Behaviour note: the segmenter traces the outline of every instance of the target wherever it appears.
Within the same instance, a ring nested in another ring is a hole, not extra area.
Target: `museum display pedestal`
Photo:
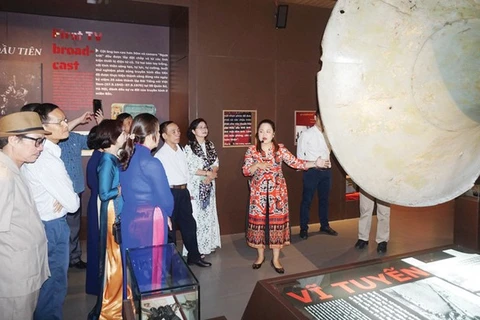
[[[480,255],[472,250],[456,246],[451,246],[421,251],[404,255],[376,259],[350,265],[318,270],[258,281],[243,315],[243,320],[268,319],[358,319],[362,320],[375,319],[413,319],[417,320],[446,319],[475,319],[480,313],[480,281],[477,280],[480,267]]]
[[[133,302],[124,302],[124,311],[134,315],[134,319],[196,320],[200,320],[200,290],[198,281],[172,243],[164,245],[127,249],[127,282],[133,296]]]

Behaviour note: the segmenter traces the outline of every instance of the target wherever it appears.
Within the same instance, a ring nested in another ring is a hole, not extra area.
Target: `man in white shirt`
[[[191,197],[187,188],[188,176],[187,164],[185,154],[179,144],[180,140],[180,131],[178,125],[171,121],[165,121],[160,126],[161,139],[165,142],[155,155],[162,163],[165,170],[174,199],[174,208],[172,216],[172,230],[169,234],[169,239],[171,235],[172,242],[176,244],[176,226],[178,223],[184,244],[188,252],[187,262],[202,267],[208,267],[212,264],[204,260],[199,252],[196,231],[196,223],[192,213]]]
[[[362,189],[360,189],[360,199],[359,203],[360,207],[360,214],[359,225],[358,240],[355,245],[356,249],[362,250],[368,245],[371,227],[372,218],[375,202],[377,206],[377,230],[376,234],[377,250],[378,254],[384,254],[387,250],[387,244],[389,240],[390,228],[390,205],[380,200],[376,199],[367,193]]]
[[[53,104],[43,103],[34,109],[40,116],[44,129],[52,133],[48,136],[42,153],[36,162],[23,166],[22,171],[29,184],[35,203],[44,226],[48,241],[48,259],[51,276],[42,286],[34,316],[35,320],[46,320],[63,319],[63,305],[67,291],[67,275],[69,264],[69,243],[70,231],[65,216],[69,212],[75,212],[79,207],[80,203],[78,195],[74,192],[72,182],[60,157],[61,150],[57,143],[61,140],[68,138],[69,133],[67,120],[62,110]]]
[[[20,169],[25,163],[35,162],[42,150],[45,140],[45,135],[50,133],[43,129],[39,115],[33,112],[22,112],[7,115],[0,118],[0,259],[1,263],[0,272],[0,318],[4,320],[31,319],[37,304],[40,288],[49,275],[47,241],[43,224],[40,219],[32,196],[25,179],[22,175]]]
[[[331,168],[312,168],[303,172],[303,191],[300,212],[300,236],[303,240],[308,238],[308,226],[311,203],[316,190],[318,194],[318,211],[320,223],[320,232],[337,237],[338,233],[329,226],[328,216],[329,196],[331,185]],[[330,160],[330,149],[324,135],[319,110],[317,109],[315,117],[315,125],[310,128],[301,134],[298,141],[297,150],[297,157],[303,160],[314,161],[319,157],[326,160]]]

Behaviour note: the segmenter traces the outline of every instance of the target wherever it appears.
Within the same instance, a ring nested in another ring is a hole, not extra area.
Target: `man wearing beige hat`
[[[66,218],[67,213],[76,211],[80,204],[78,195],[74,191],[72,182],[60,157],[61,153],[58,141],[68,138],[69,134],[67,119],[63,111],[56,105],[49,103],[43,103],[35,108],[35,112],[39,114],[44,129],[53,133],[48,135],[44,146],[44,150],[35,163],[28,164],[22,167],[22,172],[28,181],[40,217],[44,225],[48,241],[48,260],[51,276],[42,286],[34,316],[34,320],[52,320],[63,319],[63,305],[67,292],[67,276],[69,264],[69,245],[70,231]]]
[[[5,320],[22,319],[32,319],[37,303],[40,288],[49,275],[47,241],[44,228],[37,211],[33,198],[26,182],[20,171],[24,163],[30,163],[36,161],[43,149],[45,138],[50,132],[44,130],[38,114],[31,112],[23,112],[19,113],[13,113],[0,118],[0,259],[1,263],[0,272],[0,318]]]

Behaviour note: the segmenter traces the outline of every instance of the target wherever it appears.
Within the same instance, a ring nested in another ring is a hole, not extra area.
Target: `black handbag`
[[[113,223],[112,228],[112,234],[116,243],[120,245],[122,241],[121,240],[121,222],[119,221],[117,221]]]

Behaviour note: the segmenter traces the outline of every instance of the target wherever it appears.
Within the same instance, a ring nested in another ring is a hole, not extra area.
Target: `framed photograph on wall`
[[[0,74],[0,117],[15,112],[19,112],[24,105],[29,103],[42,101],[42,64],[39,62],[22,62],[16,61],[0,60],[0,70],[3,70]]]
[[[302,132],[306,131],[306,130],[314,125],[315,125],[315,115],[316,111],[303,111],[295,110],[294,113],[294,145],[297,145],[297,142]]]
[[[223,147],[242,147],[249,146],[255,143],[255,130],[257,118],[257,110],[223,110]]]

